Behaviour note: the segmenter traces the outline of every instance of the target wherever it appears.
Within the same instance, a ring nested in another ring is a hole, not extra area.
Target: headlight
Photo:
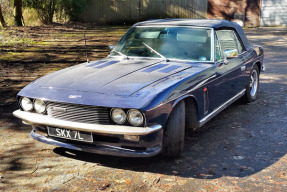
[[[26,111],[30,111],[33,110],[33,105],[32,101],[28,98],[27,97],[23,97],[20,102],[21,107]]]
[[[126,115],[124,111],[122,109],[118,108],[113,108],[115,109],[112,109],[111,113],[111,117],[114,122],[118,124],[122,124],[125,123],[126,119]]]
[[[132,109],[128,111],[128,118],[127,118],[130,124],[135,125],[133,126],[138,126],[142,125],[143,121],[144,123],[144,118],[141,112],[135,109]]]
[[[39,113],[44,113],[46,110],[46,106],[44,102],[42,100],[36,99],[34,102],[34,109]]]

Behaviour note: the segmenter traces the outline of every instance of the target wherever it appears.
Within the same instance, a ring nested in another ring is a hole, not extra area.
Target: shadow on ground
[[[115,157],[92,154],[60,148],[55,148],[54,152],[60,155],[79,160],[100,164],[104,166],[135,171],[156,173],[186,177],[210,179],[219,178],[224,176],[239,177],[243,177],[251,175],[261,171],[270,166],[286,154],[287,150],[285,146],[287,134],[283,127],[281,122],[274,118],[274,109],[272,105],[268,100],[268,93],[260,92],[258,101],[244,106],[240,100],[221,113],[200,130],[196,132],[191,136],[186,137],[184,154],[181,158],[174,160],[168,160],[160,156],[149,158],[131,158]],[[279,120],[284,113],[276,112]]]

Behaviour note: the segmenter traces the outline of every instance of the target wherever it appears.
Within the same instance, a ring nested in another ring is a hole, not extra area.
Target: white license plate
[[[93,140],[92,133],[90,132],[77,131],[73,130],[66,129],[60,128],[48,127],[48,135],[50,136],[62,138],[72,140],[87,142],[93,142]]]

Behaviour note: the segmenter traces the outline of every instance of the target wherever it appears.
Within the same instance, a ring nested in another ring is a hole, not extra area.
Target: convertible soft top
[[[156,19],[154,20],[150,20],[142,22],[137,23],[133,26],[139,26],[158,25],[163,25],[182,26],[190,26],[205,27],[214,28],[215,30],[224,29],[231,29],[237,32],[237,33],[240,37],[243,44],[246,50],[250,50],[253,46],[249,41],[246,36],[241,26],[234,22],[224,20],[208,19]]]

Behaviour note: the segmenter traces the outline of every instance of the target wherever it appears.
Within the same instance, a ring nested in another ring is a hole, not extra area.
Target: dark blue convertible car
[[[76,150],[120,156],[141,157],[147,157],[156,155],[161,152],[168,157],[179,157],[183,150],[185,131],[194,130],[200,127],[236,100],[242,97],[247,102],[251,102],[256,99],[259,83],[259,73],[265,69],[263,62],[263,51],[262,47],[251,44],[246,37],[241,27],[235,23],[222,20],[188,19],[163,19],[153,20],[137,23],[125,34],[111,51],[109,56],[101,60],[81,64],[52,73],[33,82],[20,91],[17,97],[20,109],[14,112],[14,115],[33,127],[31,134],[32,138],[42,142]]]

